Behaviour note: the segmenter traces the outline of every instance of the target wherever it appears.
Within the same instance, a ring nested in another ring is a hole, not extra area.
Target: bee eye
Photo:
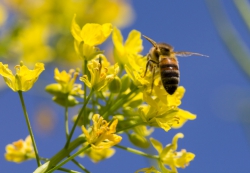
[[[162,54],[165,55],[169,55],[170,51],[168,48],[160,48]]]

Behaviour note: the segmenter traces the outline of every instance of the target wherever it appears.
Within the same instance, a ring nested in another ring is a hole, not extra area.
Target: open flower
[[[112,37],[112,38],[114,46],[114,56],[117,62],[124,65],[129,63],[128,60],[128,55],[132,54],[135,55],[141,52],[143,48],[142,43],[141,34],[140,32],[136,30],[132,30],[129,34],[129,35],[124,44],[123,42],[123,38],[121,33],[119,29],[115,28],[114,29]]]
[[[93,123],[93,124],[92,128],[90,132],[83,126],[82,125],[82,130],[86,137],[88,143],[91,144],[92,148],[93,149],[100,150],[109,148],[119,143],[122,139],[123,138],[113,133],[117,132],[116,131],[116,127],[118,123],[118,119],[116,119],[108,123],[107,121],[103,119],[104,118],[98,115],[100,114],[94,114],[92,119]]]
[[[75,96],[79,96],[80,98],[83,94],[85,92],[81,89],[82,85],[80,84],[76,84],[75,82],[79,74],[79,72],[72,69],[67,73],[65,70],[61,71],[61,72],[56,68],[54,72],[55,74],[54,79],[59,83],[54,83],[46,86],[45,90],[51,94],[54,95],[53,100],[59,104],[63,106],[73,106],[77,104],[78,104],[78,101],[73,97]]]
[[[26,137],[25,141],[21,140],[16,141],[11,144],[8,144],[6,147],[5,159],[8,161],[10,161],[18,163],[25,161],[29,159],[33,159],[35,158],[35,154],[32,143],[31,138],[29,135],[28,137]]]
[[[2,75],[6,83],[12,90],[16,92],[19,91],[27,91],[32,88],[32,87],[37,80],[39,76],[44,69],[44,64],[42,63],[36,63],[35,66],[34,70],[32,70],[28,69],[21,61],[20,65],[15,65],[16,75],[13,75],[11,70],[8,68],[8,64],[2,64],[2,62],[0,62],[0,75]]]
[[[170,95],[163,91],[166,95],[164,96],[167,98],[161,98],[161,96],[157,97],[154,100],[148,93],[144,92],[143,95],[143,99],[150,105],[144,105],[139,107],[139,112],[141,117],[143,121],[148,123],[151,126],[155,127],[159,127],[165,130],[166,131],[170,130],[172,127],[177,128],[181,127],[187,120],[194,120],[197,116],[187,111],[183,110],[177,107],[181,104],[181,99],[184,94],[185,89],[182,87],[178,87],[176,91],[173,95]]]
[[[102,90],[104,88],[112,81],[119,71],[119,67],[118,64],[115,64],[112,71],[112,72],[113,73],[108,75],[108,71],[107,67],[102,67],[102,65],[101,63],[96,61],[97,60],[92,60],[92,61],[88,63],[88,69],[90,73],[91,77],[91,79],[89,82],[87,74],[80,78],[81,82],[82,81],[90,88],[98,91]]]
[[[165,148],[163,148],[162,144],[158,141],[152,138],[150,138],[150,140],[153,146],[157,151],[159,155],[160,158],[158,163],[163,173],[164,172],[169,172],[178,173],[177,168],[184,168],[189,165],[189,162],[193,160],[195,156],[194,154],[190,152],[185,152],[187,151],[183,149],[183,150],[177,152],[177,143],[179,138],[183,138],[185,136],[181,133],[177,133],[173,138],[172,143],[165,146]],[[167,165],[172,170],[167,169],[164,165]]]
[[[84,59],[86,60],[90,60],[94,58],[97,55],[103,52],[104,51],[100,51],[98,47],[95,47],[98,45],[103,43],[109,36],[112,31],[112,24],[108,23],[106,23],[102,25],[94,23],[88,23],[84,25],[82,29],[80,29],[80,26],[75,22],[76,15],[74,15],[72,23],[71,30],[73,36],[75,40],[74,44],[76,52]]]

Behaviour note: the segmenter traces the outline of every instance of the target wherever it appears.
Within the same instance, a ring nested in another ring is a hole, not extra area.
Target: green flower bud
[[[123,75],[123,77],[121,79],[122,84],[121,88],[121,92],[125,92],[129,87],[131,83],[131,81],[128,75],[129,74],[127,74]]]
[[[62,86],[61,85],[57,83],[52,83],[54,84],[50,84],[45,87],[45,91],[46,91],[50,94],[56,96],[60,96],[58,97],[62,96],[61,97],[65,94],[63,93],[62,92]]]
[[[72,96],[68,96],[67,98],[65,97],[59,97],[55,96],[54,98],[53,96],[53,101],[54,101],[58,104],[64,107],[69,106],[67,107],[72,107],[78,104],[79,102]]]
[[[121,82],[120,78],[116,76],[110,83],[109,85],[109,89],[111,93],[119,93],[121,89]]]
[[[142,148],[149,148],[150,144],[148,140],[146,138],[135,133],[129,135],[129,140],[136,146]]]

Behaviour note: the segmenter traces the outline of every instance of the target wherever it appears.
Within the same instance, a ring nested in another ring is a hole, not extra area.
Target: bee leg
[[[151,86],[151,90],[150,94],[152,94],[152,92],[154,85],[155,75],[155,71],[156,67],[154,65],[153,69],[152,80]]]
[[[150,65],[150,60],[148,60],[146,66],[146,68],[143,78],[145,77],[148,69],[149,63]]]
[[[150,60],[147,61],[146,68],[143,78],[145,77],[148,69],[148,66],[151,64],[149,63],[160,64],[150,59],[150,55],[148,55],[148,59]]]

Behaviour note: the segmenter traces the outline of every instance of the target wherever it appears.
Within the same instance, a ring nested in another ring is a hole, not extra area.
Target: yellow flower
[[[115,150],[112,148],[106,148],[101,150],[97,150],[92,148],[90,148],[86,151],[85,152],[85,153],[82,153],[78,156],[80,157],[84,157],[85,154],[95,163],[96,163],[103,160],[111,157],[115,154]],[[83,147],[85,146],[87,145],[83,145]]]
[[[93,123],[93,125],[91,130],[89,133],[87,130],[84,126],[82,126],[82,130],[86,137],[88,143],[91,144],[92,148],[95,149],[100,150],[109,148],[119,143],[122,139],[123,138],[113,133],[117,132],[116,131],[116,127],[118,123],[118,119],[116,119],[109,123],[97,114],[94,114],[92,119]]]
[[[159,165],[163,172],[168,172],[170,171],[174,173],[178,173],[177,168],[184,168],[189,165],[189,162],[193,160],[195,156],[194,154],[190,152],[186,152],[184,149],[178,152],[176,151],[178,146],[177,143],[179,138],[183,138],[185,136],[181,133],[177,133],[173,138],[172,143],[165,146],[165,148],[163,148],[162,144],[158,141],[152,138],[150,138],[151,142],[153,146],[157,151],[159,155],[160,159],[159,161]],[[165,165],[169,166],[171,170],[167,169],[164,165]]]
[[[82,88],[82,85],[80,84],[75,84],[75,80],[76,80],[79,74],[79,72],[72,69],[71,70],[70,69],[68,73],[64,70],[61,72],[56,68],[54,72],[55,74],[54,79],[59,83],[54,83],[46,86],[45,90],[51,94],[54,95],[53,100],[57,103],[63,106],[74,106],[79,103],[78,102],[73,96],[77,96],[81,97],[82,96],[84,92],[81,88]]]
[[[79,72],[72,69],[70,69],[68,73],[64,70],[61,72],[56,68],[54,72],[55,74],[54,78],[58,83],[59,84],[61,85],[62,89],[61,91],[64,93],[69,93],[71,95],[78,95],[83,94],[83,91],[79,88],[81,88],[81,85],[79,84],[75,84],[75,82],[79,74]],[[77,93],[78,92],[80,93]]]
[[[140,32],[136,30],[132,30],[129,34],[129,35],[125,43],[123,45],[123,38],[121,33],[119,29],[115,28],[114,29],[112,37],[112,38],[114,46],[114,56],[117,62],[124,65],[129,63],[128,60],[129,56],[128,55],[132,54],[136,55],[141,52],[143,48],[142,43],[141,34]]]
[[[20,56],[24,62],[32,64],[36,62],[46,62],[51,61],[54,51],[48,44],[49,34],[49,28],[48,26],[38,22],[34,22],[30,23],[29,21],[29,25],[27,25],[19,31],[19,32],[16,38],[11,38],[15,40],[10,46],[13,47],[12,51],[16,54]]]
[[[119,72],[119,68],[118,64],[115,64],[113,68],[114,69],[112,73],[113,74],[108,75],[108,71],[107,67],[102,67],[102,63],[97,62],[96,60],[92,60],[92,61],[88,63],[88,69],[90,73],[91,77],[91,78],[90,82],[87,75],[85,75],[79,79],[84,82],[89,88],[99,91],[106,87],[114,78],[117,74]]]
[[[16,92],[19,91],[27,91],[32,88],[32,87],[37,80],[39,76],[44,69],[44,64],[42,63],[36,63],[35,66],[34,70],[29,70],[26,66],[22,64],[22,62],[18,65],[15,66],[16,74],[17,75],[13,75],[11,70],[8,68],[8,64],[2,64],[2,62],[0,62],[0,75],[2,75],[6,83],[12,90]]]
[[[35,158],[35,154],[32,143],[31,138],[29,135],[28,137],[26,137],[25,141],[21,140],[16,141],[11,144],[8,144],[6,147],[5,159],[8,161],[10,161],[18,163],[25,161],[29,159],[33,159]]]
[[[197,116],[189,112],[178,108],[181,102],[181,99],[184,94],[185,89],[182,87],[178,87],[175,93],[172,95],[167,94],[164,90],[163,88],[162,93],[163,97],[158,94],[156,95],[160,96],[153,99],[148,93],[144,92],[143,95],[143,99],[150,105],[144,105],[139,107],[139,111],[140,115],[144,122],[146,122],[150,125],[155,127],[159,127],[165,130],[166,131],[170,130],[173,126],[173,128],[178,128],[182,126],[187,120],[194,120]]]
[[[139,170],[138,169],[135,173],[143,172],[146,173],[161,173],[161,172],[157,170],[154,166],[147,168],[143,168]]]
[[[84,25],[82,29],[80,29],[80,26],[75,22],[76,15],[74,15],[72,23],[71,31],[73,36],[75,40],[74,44],[76,52],[83,57],[83,59],[87,60],[91,60],[92,59],[97,55],[103,52],[103,51],[98,50],[100,49],[94,46],[96,46],[103,43],[109,36],[112,31],[112,24],[108,23],[103,24],[103,25],[92,23],[88,23]]]

